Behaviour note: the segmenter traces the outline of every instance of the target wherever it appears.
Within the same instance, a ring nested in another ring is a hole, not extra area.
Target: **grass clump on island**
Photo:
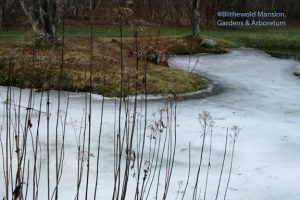
[[[10,59],[12,71],[11,80],[14,86],[25,88],[35,88],[39,90],[59,89],[59,83],[62,77],[62,81],[61,90],[81,92],[90,91],[89,84],[89,79],[90,75],[89,68],[90,59],[89,42],[89,38],[69,38],[65,40],[65,48],[63,74],[60,73],[61,57],[61,51],[59,47],[53,49],[41,48],[36,50],[35,63],[33,67],[33,51],[32,47],[23,47],[13,43],[7,43],[6,46],[4,41],[0,41],[3,44],[0,50],[0,85],[9,85],[8,64]],[[147,84],[146,94],[173,94],[190,92],[194,92],[208,87],[208,81],[201,78],[197,75],[181,70],[162,65],[147,62],[147,79],[144,78],[144,69],[145,65],[143,60],[139,60],[139,67],[136,71],[136,59],[129,48],[124,47],[124,72],[123,79],[124,95],[132,95],[136,93],[140,94],[145,92],[144,86],[145,80]],[[120,85],[121,81],[120,66],[120,49],[118,44],[110,39],[97,38],[94,44],[92,78],[92,85],[91,92],[110,97],[117,96],[121,96]],[[11,50],[10,46],[15,46]]]

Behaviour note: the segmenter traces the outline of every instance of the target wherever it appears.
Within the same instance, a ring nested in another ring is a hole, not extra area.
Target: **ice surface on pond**
[[[221,167],[226,130],[234,125],[238,125],[241,129],[236,148],[232,175],[227,197],[231,200],[268,200],[294,200],[300,198],[300,122],[300,81],[292,74],[300,65],[299,61],[273,58],[263,52],[251,49],[238,49],[222,55],[178,56],[172,57],[169,61],[172,66],[204,75],[209,79],[222,86],[222,93],[210,97],[199,99],[182,101],[178,109],[177,151],[175,161],[175,167],[171,181],[170,192],[167,199],[181,199],[181,194],[188,174],[188,145],[190,140],[192,147],[192,163],[190,184],[187,190],[186,199],[192,199],[193,188],[201,147],[201,127],[197,116],[203,111],[210,112],[215,122],[213,138],[211,169],[208,184],[207,199],[214,199]],[[67,120],[66,147],[64,169],[60,187],[59,199],[73,199],[76,192],[77,154],[76,145],[76,137],[79,133],[84,109],[85,94],[72,94],[70,96],[70,107]],[[113,141],[115,110],[115,100],[106,99],[105,104],[102,140],[101,144],[100,181],[98,199],[111,199],[113,182]],[[96,156],[100,117],[101,97],[93,94],[92,133],[91,152]],[[42,149],[42,175],[40,183],[40,199],[46,199],[46,133],[41,131],[40,138]],[[51,92],[51,133],[55,134],[57,92]],[[148,113],[149,125],[153,118],[152,113],[157,112],[162,105],[164,101],[148,101]],[[55,170],[55,138],[52,134],[50,150],[51,167]],[[96,171],[96,158],[91,158],[91,185],[93,185]],[[220,190],[220,198],[222,200],[229,168],[227,163],[222,184]],[[206,167],[201,174],[201,199],[203,196]],[[22,106],[26,107],[28,102],[29,90],[24,90]],[[1,101],[6,101],[6,87],[0,87],[0,95]],[[61,110],[66,109],[67,93],[63,93]],[[128,199],[133,199],[132,193],[134,181],[130,181]],[[38,109],[40,93],[35,93],[35,108]],[[0,181],[0,197],[4,194],[4,182]],[[46,97],[44,95],[42,111],[46,111]],[[40,131],[45,130],[46,121],[42,120]],[[3,175],[2,160],[0,160],[0,174]],[[15,99],[18,99],[19,90],[15,88]],[[4,113],[5,103],[0,108],[0,113]],[[5,137],[5,131],[1,131],[2,142]],[[203,165],[207,167],[207,152]],[[1,114],[0,119],[0,124],[6,116]],[[55,174],[53,174],[51,182],[55,182]],[[154,194],[150,194],[149,199],[153,199]],[[92,199],[93,186],[90,191]],[[25,111],[21,117],[25,118]],[[38,126],[33,122],[33,127]],[[34,119],[38,117],[36,113]],[[182,181],[183,185],[178,184]]]

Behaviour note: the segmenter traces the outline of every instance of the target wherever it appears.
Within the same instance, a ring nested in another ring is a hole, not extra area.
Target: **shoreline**
[[[221,93],[225,90],[220,83],[217,82],[217,80],[212,80],[204,76],[197,73],[191,72],[192,73],[202,78],[207,81],[208,81],[209,84],[207,88],[193,92],[182,93],[176,94],[180,101],[181,100],[187,100],[200,99],[216,95]],[[257,49],[269,55],[274,58],[283,59],[287,59],[300,60],[300,55],[292,55],[283,53],[273,53],[266,51],[258,49]],[[169,96],[173,96],[175,94],[159,94],[155,95],[151,94],[147,94],[147,101],[158,101],[163,100]],[[120,99],[120,97],[112,97],[104,96],[104,100],[111,100]],[[67,91],[61,90],[61,92],[69,92],[73,94],[77,94],[79,95],[87,93],[85,92],[79,92]],[[144,94],[138,94],[137,96],[137,100],[140,101],[144,100]],[[136,95],[128,95],[129,101],[134,100],[135,96]],[[102,97],[98,99],[102,99],[103,95],[98,94],[96,93],[92,93],[93,97],[94,96]],[[172,68],[176,68],[177,67],[172,66],[168,61],[168,65]],[[25,90],[30,90],[30,88],[21,88]],[[39,93],[41,92],[36,89],[32,89]],[[243,48],[256,49],[256,48],[243,47]],[[54,92],[53,91],[57,92],[59,90],[50,90],[50,91]],[[5,86],[1,85],[0,87],[7,87],[9,86]],[[18,88],[20,87],[11,86],[14,88]],[[204,54],[209,54],[214,55],[211,53],[206,53]],[[239,49],[237,48],[231,48],[234,49]],[[173,55],[171,56],[175,56],[177,55]]]

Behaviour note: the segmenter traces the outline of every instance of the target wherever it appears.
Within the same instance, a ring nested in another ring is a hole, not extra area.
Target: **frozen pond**
[[[300,67],[300,63],[294,61],[277,59],[258,51],[250,49],[233,50],[230,54],[215,56],[204,56],[199,59],[199,65],[195,66],[195,71],[205,75],[213,80],[218,80],[218,82],[226,88],[222,94],[202,100],[188,101],[183,103],[182,108],[187,109],[182,114],[181,118],[186,120],[187,127],[192,127],[195,122],[191,117],[196,115],[199,110],[207,110],[212,113],[218,126],[221,129],[231,124],[237,124],[242,128],[242,132],[239,138],[236,157],[235,158],[235,170],[231,185],[232,190],[227,199],[298,199],[300,195],[300,186],[296,183],[300,181],[300,157],[298,156],[300,151],[300,81],[292,75],[293,70]],[[179,57],[171,60],[171,63],[183,69],[186,69],[188,60]],[[191,63],[195,62],[198,58],[194,57],[191,61]]]
[[[236,125],[241,128],[236,147],[231,182],[228,190],[227,199],[234,200],[294,200],[300,198],[300,122],[300,80],[293,76],[293,72],[300,67],[300,62],[291,60],[274,58],[260,51],[252,49],[237,49],[223,55],[180,56],[171,58],[169,62],[172,66],[204,75],[217,84],[222,85],[222,93],[205,98],[181,101],[178,108],[177,145],[173,176],[171,180],[170,191],[167,199],[175,200],[178,193],[179,200],[187,178],[188,168],[188,145],[190,140],[192,148],[191,173],[190,184],[187,189],[186,199],[192,199],[193,189],[201,147],[201,127],[197,116],[203,111],[209,111],[215,123],[213,134],[211,169],[208,182],[207,199],[211,200],[215,198],[222,161],[226,129]],[[85,95],[71,93],[70,99],[65,146],[64,172],[61,181],[59,195],[60,199],[74,199],[76,192],[77,155],[76,144],[76,137],[79,133],[84,109]],[[115,106],[115,100],[105,99],[103,128],[101,146],[100,178],[98,199],[111,199],[113,187],[113,158]],[[39,195],[40,199],[46,199],[46,168],[46,115],[42,114],[42,122],[40,126],[40,133],[42,168]],[[100,120],[101,97],[93,95],[91,143],[91,153],[97,155],[97,144]],[[51,92],[50,99],[51,103],[50,112],[54,115],[51,119],[50,156],[52,172],[55,167],[55,133],[57,92]],[[153,113],[159,111],[164,101],[148,101],[148,125],[153,119]],[[3,162],[1,158],[0,165],[0,197],[4,196]],[[224,178],[221,185],[219,199],[223,199],[224,190],[229,168],[227,164],[224,170]],[[96,172],[96,160],[94,156],[91,160],[91,185],[93,185]],[[203,194],[206,169],[205,167],[201,175],[200,195],[202,199]],[[22,106],[27,107],[29,91],[24,89]],[[0,95],[1,101],[6,102],[6,87],[0,87]],[[5,117],[5,103],[0,108],[0,126]],[[131,192],[136,187],[131,187],[134,181],[130,181],[128,189],[128,199],[133,199]],[[67,93],[63,93],[61,110],[66,109]],[[35,93],[35,109],[39,109],[40,93]],[[19,89],[15,89],[14,102],[18,102]],[[46,95],[44,94],[42,110],[46,111]],[[5,141],[5,128],[1,134],[2,141]],[[50,181],[54,184],[55,178],[54,173]],[[33,118],[37,121],[38,115],[33,113]],[[33,120],[33,129],[38,125]],[[154,194],[150,193],[149,199],[153,199]],[[24,112],[21,118],[25,118],[25,108]],[[207,165],[206,158],[203,165]],[[92,197],[93,187],[90,191]]]

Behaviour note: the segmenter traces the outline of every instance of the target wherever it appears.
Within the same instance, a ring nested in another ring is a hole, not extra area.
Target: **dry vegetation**
[[[124,56],[124,62],[125,68],[124,73],[125,95],[135,94],[135,90],[136,76],[138,76],[138,93],[143,93],[144,71],[144,65],[147,65],[147,93],[154,94],[163,94],[191,92],[207,88],[208,82],[191,73],[168,67],[167,62],[168,49],[165,43],[157,43],[155,39],[145,38],[141,40],[139,48],[142,53],[147,54],[147,63],[139,57],[139,70],[136,70],[136,53],[134,50],[133,40],[128,38],[125,43]],[[2,42],[0,69],[1,73],[0,85],[5,85],[9,82],[8,75],[9,67],[4,67],[11,64],[12,74],[12,79],[13,85],[23,88],[35,88],[39,90],[58,89],[58,85],[60,76],[61,51],[59,47],[34,49],[28,44],[23,44],[22,47],[17,45],[16,42]],[[93,85],[92,92],[109,96],[120,96],[120,86],[121,77],[119,69],[120,63],[120,49],[118,40],[109,38],[97,38],[94,43],[93,65],[92,78]],[[71,91],[89,91],[88,81],[89,73],[88,67],[90,58],[89,45],[88,37],[78,39],[72,38],[65,40],[64,61],[64,67],[62,75],[64,81],[61,89]],[[6,50],[10,48],[14,46],[13,50]]]

